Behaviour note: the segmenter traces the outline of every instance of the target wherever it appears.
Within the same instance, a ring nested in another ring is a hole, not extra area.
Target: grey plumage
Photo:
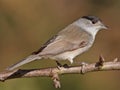
[[[17,63],[10,66],[5,70],[12,70],[18,67],[30,62],[34,60],[40,59],[42,58],[36,55],[31,55],[26,58],[18,62]]]
[[[7,68],[7,70],[12,70],[22,65],[38,59],[44,58],[48,58],[58,60],[69,60],[72,64],[74,57],[75,57],[80,54],[88,50],[92,45],[94,41],[96,33],[101,29],[104,28],[105,30],[105,26],[103,27],[101,26],[100,28],[100,25],[104,25],[99,21],[99,19],[95,17],[87,17],[83,16],[85,17],[81,18],[78,20],[69,25],[49,40],[44,44],[43,45],[38,51],[32,53],[31,55],[17,63]],[[94,25],[92,25],[92,23],[89,22],[89,20],[94,22],[93,24],[97,23],[98,23],[98,27],[97,24],[96,24],[95,28]],[[91,25],[91,28],[90,26]]]

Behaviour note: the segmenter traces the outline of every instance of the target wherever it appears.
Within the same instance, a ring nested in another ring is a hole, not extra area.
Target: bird
[[[75,57],[79,55],[80,55],[88,50],[89,50],[90,47],[92,47],[95,40],[95,38],[98,32],[99,31],[103,29],[108,29],[108,27],[107,26],[103,24],[102,20],[96,16],[89,15],[87,16],[83,16],[77,20],[73,21],[72,23],[68,25],[56,34],[51,38],[44,44],[41,46],[39,50],[34,52],[27,57],[22,60],[21,60],[15,64],[12,65],[7,68],[6,70],[12,70],[17,68],[23,65],[33,61],[42,59],[46,59],[48,58],[56,61],[67,60],[72,64]]]

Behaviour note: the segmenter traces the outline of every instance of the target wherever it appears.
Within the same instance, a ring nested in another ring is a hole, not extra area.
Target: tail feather
[[[36,55],[31,55],[26,58],[20,61],[15,64],[12,65],[5,70],[12,70],[23,65],[28,63],[37,59],[41,59],[41,57]]]

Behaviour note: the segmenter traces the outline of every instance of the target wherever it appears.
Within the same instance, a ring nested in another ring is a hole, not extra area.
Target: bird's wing
[[[67,27],[69,28],[66,28],[60,32],[55,36],[46,42],[38,51],[33,53],[33,54],[46,55],[56,55],[64,52],[73,50],[86,46],[87,43],[88,45],[88,41],[89,35],[85,34],[87,33],[85,31],[83,35],[83,31],[77,30],[80,29],[73,26],[71,25],[69,26]],[[70,27],[72,26],[72,28]]]

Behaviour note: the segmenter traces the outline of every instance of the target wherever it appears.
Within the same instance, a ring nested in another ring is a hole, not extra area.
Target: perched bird
[[[86,51],[92,46],[95,39],[95,37],[98,31],[102,29],[107,29],[107,28],[98,17],[94,16],[83,16],[66,27],[59,32],[44,44],[41,47],[38,51],[34,52],[26,58],[11,66],[6,69],[8,70],[12,70],[24,64],[40,59],[44,58],[44,59],[48,58],[53,59],[57,61],[64,60],[69,60],[71,64],[72,62],[73,64],[73,60],[76,56],[81,54]]]

